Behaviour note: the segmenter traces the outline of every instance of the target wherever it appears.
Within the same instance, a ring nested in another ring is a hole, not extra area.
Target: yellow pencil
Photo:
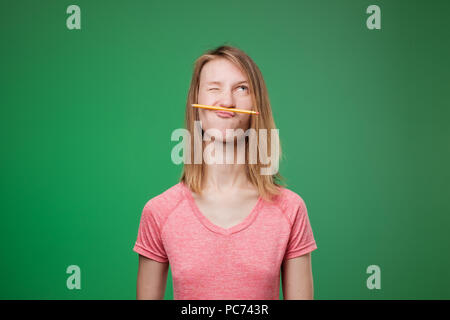
[[[233,112],[250,114],[254,114],[258,115],[260,113],[256,111],[255,111],[239,109],[232,108],[228,108],[215,106],[204,105],[198,104],[192,104],[193,107],[201,108],[206,109],[215,110],[219,110]]]

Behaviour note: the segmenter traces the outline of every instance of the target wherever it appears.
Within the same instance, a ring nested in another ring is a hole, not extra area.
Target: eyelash
[[[243,87],[247,89],[248,91],[248,87],[244,85],[242,85],[237,88]],[[214,90],[218,90],[218,88],[213,88],[209,89],[209,91]]]

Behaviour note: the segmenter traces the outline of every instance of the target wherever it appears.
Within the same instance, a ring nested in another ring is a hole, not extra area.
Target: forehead
[[[246,81],[248,81],[247,77],[243,71],[237,66],[235,64],[224,58],[218,58],[208,62],[204,65],[200,74],[200,83],[205,84],[218,84],[230,82],[231,83],[236,83]]]

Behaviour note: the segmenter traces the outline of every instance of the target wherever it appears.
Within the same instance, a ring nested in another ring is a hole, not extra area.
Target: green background
[[[185,105],[194,60],[206,50],[225,43],[237,46],[247,52],[259,66],[266,81],[284,153],[279,172],[287,178],[288,187],[304,198],[318,247],[312,254],[315,299],[450,299],[450,188],[449,69],[450,3],[446,1],[216,1],[1,1],[1,96],[1,156],[0,299],[135,299],[138,255],[132,251],[143,206],[150,199],[177,183],[182,167],[172,164],[170,154],[176,143],[169,140],[173,129],[183,127]],[[66,267],[73,264],[81,267],[81,290],[66,289]],[[67,9],[72,3],[81,6],[81,30],[66,29]],[[368,30],[366,8],[373,3],[381,7],[381,30]],[[381,267],[381,290],[369,290],[366,285],[368,265]],[[165,299],[173,299],[170,272]]]

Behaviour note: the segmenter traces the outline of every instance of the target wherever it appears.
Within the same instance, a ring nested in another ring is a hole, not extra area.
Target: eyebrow
[[[220,85],[223,83],[219,81],[211,81],[206,83],[207,85],[216,84]],[[243,83],[248,83],[248,81],[246,80],[242,80],[244,81],[240,81],[234,84],[235,85],[237,85]]]

